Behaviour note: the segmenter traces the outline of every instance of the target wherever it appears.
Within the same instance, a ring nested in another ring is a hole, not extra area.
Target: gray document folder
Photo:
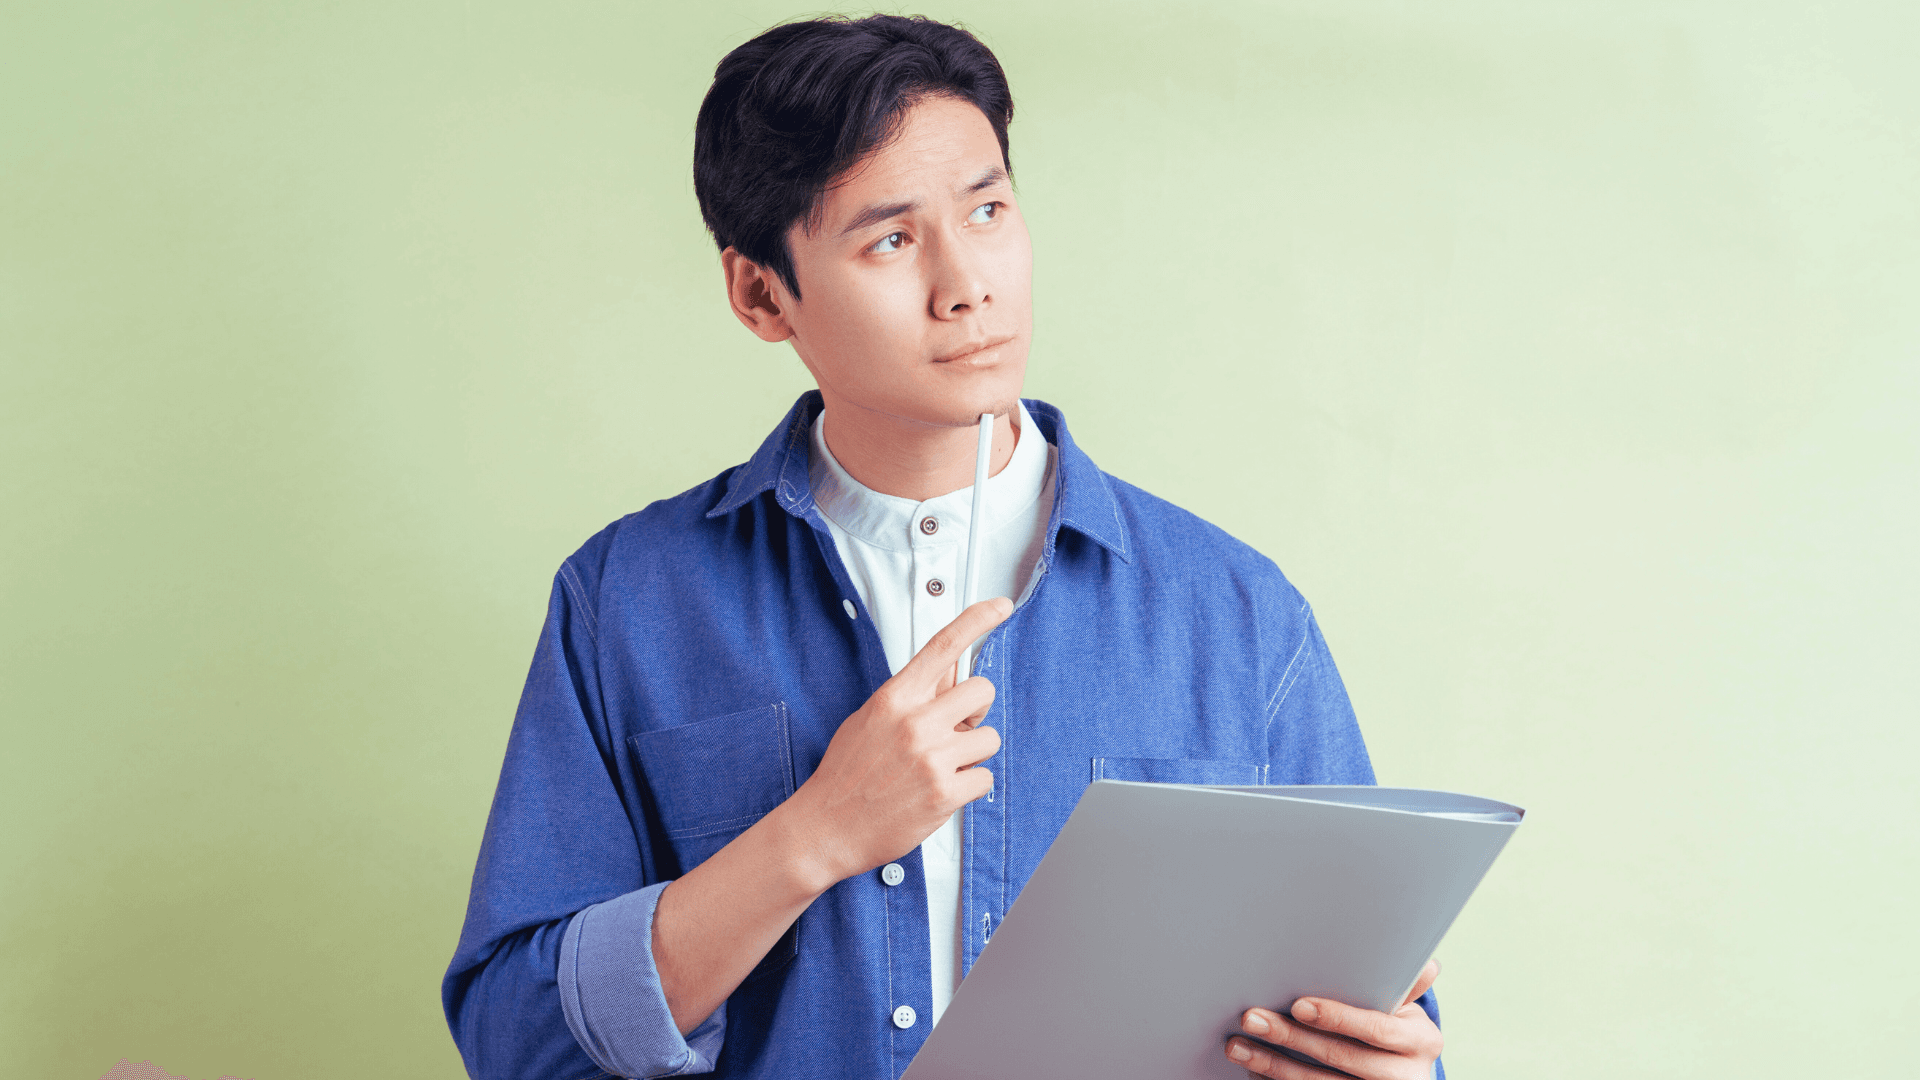
[[[1240,1078],[1246,1075],[1224,1057],[1223,1044],[1248,1006],[1288,1009],[1298,996],[1322,996],[1382,1011],[1395,1009],[1524,814],[1518,807],[1454,793],[1368,787],[1227,787],[1099,781],[1087,791],[905,1074],[906,1080],[1072,1080]]]

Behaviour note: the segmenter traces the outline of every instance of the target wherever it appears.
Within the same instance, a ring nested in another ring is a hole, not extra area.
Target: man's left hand
[[[1293,1080],[1338,1080],[1342,1073],[1365,1080],[1429,1080],[1442,1047],[1442,1033],[1415,1001],[1430,987],[1440,971],[1437,962],[1430,959],[1401,1005],[1392,1014],[1354,1007],[1322,998],[1301,998],[1293,1004],[1290,1018],[1266,1009],[1249,1009],[1241,1019],[1244,1033],[1321,1061],[1333,1069],[1316,1068],[1274,1052],[1246,1039],[1230,1038],[1225,1049],[1229,1059],[1247,1069],[1249,1076]]]

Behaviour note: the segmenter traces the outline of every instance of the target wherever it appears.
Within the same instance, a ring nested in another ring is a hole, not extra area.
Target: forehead
[[[970,102],[943,95],[923,99],[908,109],[891,141],[862,159],[829,186],[821,197],[818,220],[828,229],[875,201],[915,201],[964,197],[967,186],[984,171],[1003,163],[999,142],[986,116]]]

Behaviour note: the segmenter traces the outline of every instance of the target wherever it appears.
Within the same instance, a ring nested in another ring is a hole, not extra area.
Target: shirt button
[[[903,867],[897,863],[889,863],[881,870],[881,877],[886,886],[896,886],[904,880],[905,875]]]
[[[945,587],[943,582],[940,579],[934,578],[928,580],[925,587],[927,592],[931,595],[936,597],[943,594]]]
[[[935,534],[939,528],[939,523],[937,519],[931,515],[922,519],[919,524],[920,531],[924,534],[929,536]]]
[[[901,1005],[892,1013],[892,1021],[896,1027],[903,1030],[911,1028],[917,1020],[917,1014],[911,1006]]]
[[[857,619],[857,611],[853,602],[849,599],[843,599],[843,607],[849,619]]]

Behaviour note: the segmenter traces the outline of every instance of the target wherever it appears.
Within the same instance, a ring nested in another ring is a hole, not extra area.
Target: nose
[[[943,238],[931,262],[932,276],[929,299],[930,313],[935,319],[946,321],[956,320],[985,309],[992,303],[991,288],[982,262],[962,239],[952,236]]]

